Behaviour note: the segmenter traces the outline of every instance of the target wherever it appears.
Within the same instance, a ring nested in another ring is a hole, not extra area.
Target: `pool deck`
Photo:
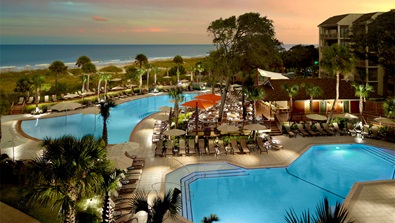
[[[164,189],[166,174],[176,169],[188,164],[206,163],[213,162],[226,162],[246,168],[277,167],[288,165],[314,144],[341,144],[360,143],[395,150],[395,145],[389,142],[367,138],[363,139],[349,136],[333,136],[303,137],[299,135],[295,138],[290,138],[284,135],[272,137],[284,146],[284,149],[278,151],[270,150],[268,154],[266,153],[253,152],[248,155],[227,155],[213,156],[203,155],[167,157],[155,157],[154,149],[151,141],[155,117],[160,113],[156,113],[147,117],[136,126],[130,137],[130,141],[136,142],[140,144],[140,149],[136,149],[131,152],[139,157],[145,157],[145,165],[138,188],[147,191],[152,191],[152,194],[163,193]],[[351,217],[358,222],[376,222],[391,223],[395,222],[395,180],[382,181],[363,183],[356,183],[352,189],[344,202],[348,207]],[[8,116],[2,116],[2,129],[3,139],[0,145],[1,153],[7,153],[12,158],[14,149],[15,159],[30,159],[41,153],[40,141],[24,137],[17,129],[18,120],[27,119],[31,119],[32,115],[10,115]],[[168,219],[164,222],[189,222],[181,217],[177,220],[172,220]],[[144,220],[145,216],[141,212],[136,215],[139,217],[139,222]],[[61,112],[45,116],[47,117],[65,115]],[[69,112],[67,114],[79,113],[80,110]],[[5,215],[4,210],[0,210],[0,216]],[[108,153],[112,153],[112,146],[109,146]],[[145,96],[134,96],[133,99],[137,99]],[[6,223],[11,221],[2,221],[2,223]],[[125,102],[128,100],[120,101],[120,103]]]

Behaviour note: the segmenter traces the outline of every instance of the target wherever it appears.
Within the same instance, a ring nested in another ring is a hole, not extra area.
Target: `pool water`
[[[191,211],[189,215],[183,211],[183,215],[194,222],[200,222],[205,215],[216,214],[222,222],[232,222],[267,223],[271,222],[275,223],[285,222],[286,211],[292,208],[299,214],[308,208],[313,213],[317,204],[327,197],[331,206],[338,202],[342,202],[355,182],[390,179],[394,179],[395,163],[395,156],[388,153],[389,161],[372,154],[368,151],[378,148],[357,144],[348,144],[346,145],[327,145],[313,146],[287,168],[270,168],[250,170],[239,168],[244,173],[238,176],[216,177],[201,177],[189,184],[189,201],[183,199],[183,204],[190,202]]]
[[[88,114],[75,114],[65,116],[50,118],[46,118],[23,121],[21,125],[22,130],[29,136],[39,139],[43,139],[47,137],[53,138],[57,138],[67,134],[79,138],[88,134],[93,135],[97,138],[100,138],[102,134],[103,121],[100,115]],[[157,95],[149,97],[134,100],[118,105],[110,110],[110,117],[108,120],[108,140],[109,144],[117,144],[129,141],[130,135],[136,125],[147,116],[159,111],[158,108],[162,106],[174,107],[174,103],[168,101],[171,100],[170,95]],[[184,94],[184,101],[192,100],[196,94]]]

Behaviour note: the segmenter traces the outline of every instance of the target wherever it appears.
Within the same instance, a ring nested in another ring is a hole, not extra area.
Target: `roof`
[[[364,14],[353,22],[353,23],[357,24],[359,23],[363,23],[368,21],[378,12],[372,12],[374,13],[370,13]]]
[[[328,26],[337,25],[338,22],[350,14],[345,14],[343,15],[339,15],[331,17],[326,20],[317,26]]]
[[[320,86],[323,91],[323,95],[314,98],[323,100],[334,99],[336,95],[335,86],[336,88],[336,79],[326,78],[297,78],[299,79],[277,80],[271,80],[270,82],[271,86],[266,84],[267,85],[261,85],[265,92],[266,93],[263,100],[268,101],[288,101],[289,97],[286,91],[281,86],[285,84],[290,85],[296,84],[300,86],[303,83],[307,84],[307,85],[311,83],[315,86]],[[352,99],[359,99],[359,97],[355,96],[355,89],[351,86],[352,82],[341,80],[339,88],[340,92],[339,100]],[[305,93],[305,89],[300,89],[298,94],[292,99],[297,100],[309,100],[310,96]],[[372,92],[369,96],[372,98],[381,98],[376,92]]]

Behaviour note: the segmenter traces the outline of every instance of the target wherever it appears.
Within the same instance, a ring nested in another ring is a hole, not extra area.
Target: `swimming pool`
[[[39,139],[43,139],[47,137],[53,138],[57,138],[67,134],[77,137],[81,137],[88,134],[93,135],[97,138],[101,138],[103,122],[100,115],[86,114],[74,114],[65,116],[50,118],[46,118],[23,121],[21,125],[23,132],[32,137]],[[108,120],[108,140],[109,144],[117,144],[129,141],[130,135],[136,125],[147,116],[159,111],[158,108],[162,106],[168,106],[173,107],[174,103],[169,102],[171,99],[169,95],[156,95],[130,101],[119,105],[111,109],[110,116]],[[191,100],[197,94],[184,94],[185,98],[185,101]]]
[[[181,189],[183,193],[183,216],[195,222],[200,222],[204,216],[208,216],[212,213],[218,215],[222,222],[247,222],[251,223],[272,222],[285,222],[284,217],[291,206],[298,214],[307,209],[314,212],[316,204],[322,201],[324,197],[328,198],[331,205],[335,205],[336,201],[342,202],[355,182],[390,179],[394,179],[395,169],[395,154],[392,150],[392,155],[385,150],[360,144],[340,144],[338,145],[321,145],[312,147],[286,168],[244,169],[236,166],[232,168],[226,167],[226,164],[221,164],[222,170],[214,170],[219,167],[210,168],[210,164],[191,166],[185,167],[193,171],[180,180]]]

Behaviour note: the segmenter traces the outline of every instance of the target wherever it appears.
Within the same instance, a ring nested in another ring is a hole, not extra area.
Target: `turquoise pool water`
[[[188,218],[194,222],[200,222],[204,216],[208,216],[212,213],[217,214],[222,222],[275,223],[285,222],[284,215],[292,207],[298,214],[307,209],[314,212],[316,204],[322,201],[324,197],[328,198],[331,205],[335,205],[336,201],[342,202],[355,182],[390,179],[394,179],[395,163],[395,153],[391,154],[377,148],[359,144],[349,144],[345,145],[327,145],[313,146],[287,168],[272,168],[248,170],[236,167],[236,172],[230,174],[229,170],[200,172],[201,177],[197,177],[188,184],[180,184],[189,186],[189,193],[186,199],[183,198],[183,216]],[[183,191],[188,191],[184,186]],[[228,174],[222,176],[223,172]],[[185,207],[186,203],[189,207]]]
[[[51,118],[44,118],[40,119],[23,121],[21,125],[22,130],[29,136],[39,139],[44,139],[45,137],[56,138],[68,134],[72,135],[76,137],[81,137],[88,134],[93,135],[97,138],[101,138],[103,122],[100,115],[86,114],[88,115],[77,114]],[[172,99],[167,95],[158,95],[154,96],[138,99],[118,105],[117,107],[111,109],[110,116],[108,123],[108,136],[109,144],[116,144],[129,141],[130,135],[134,128],[141,120],[149,115],[159,111],[158,108],[162,106],[168,106],[173,107],[175,104],[168,101]],[[191,100],[197,94],[185,94],[185,101]]]

